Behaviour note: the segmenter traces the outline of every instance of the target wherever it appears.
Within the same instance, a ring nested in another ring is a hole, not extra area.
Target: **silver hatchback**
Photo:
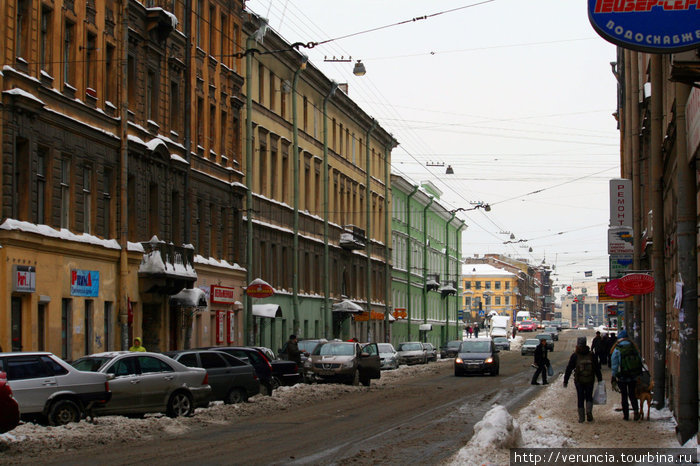
[[[94,354],[80,358],[73,363],[74,367],[80,370],[98,372],[108,375],[112,398],[109,404],[95,409],[95,414],[100,415],[124,414],[137,415],[161,411],[171,417],[191,415],[196,407],[208,405],[211,389],[208,383],[208,375],[205,369],[187,367],[167,356],[158,353],[144,352],[129,352],[122,351]]]

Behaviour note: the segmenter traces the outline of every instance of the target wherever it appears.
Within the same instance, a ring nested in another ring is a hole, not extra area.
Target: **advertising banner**
[[[628,269],[630,268],[633,262],[633,254],[614,254],[609,256],[609,275],[611,279],[620,278],[626,274]]]
[[[633,301],[633,297],[629,296],[624,298],[620,298],[611,296],[606,292],[606,286],[610,282],[598,282],[598,302],[614,302]]]
[[[99,292],[99,271],[93,271],[81,270],[73,269],[71,273],[70,292],[71,296],[86,297],[97,297]]]
[[[217,344],[223,344],[225,339],[226,331],[226,311],[216,311],[216,340]]]
[[[633,245],[633,237],[632,228],[622,227],[616,228],[608,228],[608,254],[633,254],[634,250]]]
[[[632,196],[632,182],[628,179],[613,179],[609,181],[610,191],[610,227],[633,227]]]
[[[235,331],[235,325],[236,315],[234,311],[228,311],[228,336],[227,343],[230,344],[234,343],[236,338]]]
[[[210,290],[210,302],[220,304],[234,304],[236,300],[235,293],[235,289],[233,288],[216,285],[211,285]]]
[[[35,267],[31,266],[13,265],[12,291],[20,293],[32,293],[36,291],[36,272]]]

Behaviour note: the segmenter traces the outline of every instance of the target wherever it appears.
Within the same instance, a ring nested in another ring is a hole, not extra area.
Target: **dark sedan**
[[[454,361],[454,372],[455,376],[464,375],[468,373],[489,373],[493,375],[499,375],[499,351],[495,346],[493,340],[484,338],[485,339],[470,339],[461,343],[458,353]]]
[[[509,351],[510,349],[510,342],[508,338],[506,337],[493,337],[493,340],[495,345],[497,349]]]
[[[463,340],[454,340],[452,341],[448,341],[446,345],[441,346],[440,351],[441,357],[442,359],[455,357],[458,352],[460,346]]]
[[[163,353],[184,365],[190,367],[197,367],[204,368],[209,376],[208,381],[212,389],[211,400],[221,400],[228,404],[243,402],[260,392],[260,383],[255,373],[253,366],[235,357],[223,352],[206,350],[186,350]]]

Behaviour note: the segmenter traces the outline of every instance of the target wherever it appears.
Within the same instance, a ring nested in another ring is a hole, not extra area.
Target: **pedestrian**
[[[517,327],[518,326],[513,326],[512,329],[512,338],[515,338],[516,337]]]
[[[600,364],[601,368],[602,366],[607,365],[609,352],[610,348],[610,341],[609,343],[610,338],[608,333],[604,334],[601,340]]]
[[[619,337],[612,350],[611,362],[612,370],[612,384],[616,382],[621,394],[621,401],[624,420],[629,420],[629,401],[631,403],[634,415],[634,421],[639,420],[640,415],[637,398],[635,394],[636,382],[637,378],[642,374],[642,368],[643,364],[639,351],[632,341],[627,338],[627,331],[624,329],[619,332],[618,337]]]
[[[479,324],[475,325],[473,329],[474,337],[477,338],[478,338],[479,330],[479,326],[477,325]]]
[[[608,341],[608,345],[606,349],[607,360],[607,364],[610,369],[611,367],[612,358],[611,356],[612,350],[615,345],[617,338],[615,333],[611,333]]]
[[[593,398],[594,382],[596,378],[600,383],[602,380],[602,374],[597,359],[587,346],[585,337],[579,337],[577,341],[577,345],[574,352],[571,356],[565,372],[563,384],[566,388],[572,372],[574,372],[574,382],[577,393],[578,422],[582,423],[587,419],[591,423],[593,419],[592,411],[593,407]]]
[[[135,337],[133,342],[134,344],[129,349],[129,351],[134,352],[145,352],[147,351],[145,347],[143,346],[142,345],[142,341],[141,337]]]
[[[472,338],[473,330],[471,324],[467,327],[468,338]]]
[[[298,340],[296,334],[291,334],[286,344],[286,349],[287,359],[295,362],[299,367],[301,364],[301,353],[298,346]]]
[[[549,362],[547,355],[548,351],[547,350],[546,343],[547,343],[546,339],[542,338],[534,353],[534,363],[537,368],[532,378],[531,383],[533,385],[541,385],[537,380],[539,375],[542,374],[542,384],[547,386],[547,366]]]
[[[602,345],[602,339],[600,331],[596,331],[595,336],[592,341],[590,348],[593,354],[600,363],[601,360],[601,354],[605,352],[605,350]]]

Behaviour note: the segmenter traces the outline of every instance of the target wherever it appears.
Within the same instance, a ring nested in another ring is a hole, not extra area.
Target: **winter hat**
[[[586,346],[586,337],[578,337],[577,340],[577,346]]]
[[[619,331],[618,336],[618,338],[627,338],[628,336],[626,329],[622,329],[624,330]]]

